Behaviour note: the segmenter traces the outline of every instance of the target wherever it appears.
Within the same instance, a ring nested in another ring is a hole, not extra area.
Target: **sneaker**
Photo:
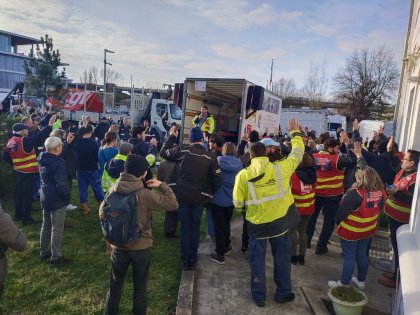
[[[47,253],[47,254],[40,255],[40,257],[39,257],[41,261],[46,261],[50,260],[51,256],[51,253]]]
[[[320,255],[322,255],[328,252],[328,247],[323,247],[325,248],[317,249],[316,248],[315,254]]]
[[[225,256],[229,255],[232,251],[232,247],[233,246],[229,245],[225,248]]]
[[[221,265],[224,265],[225,263],[225,261],[224,256],[220,255],[216,253],[211,253],[210,256],[210,258],[212,261]]]
[[[65,265],[71,264],[73,261],[73,259],[64,257],[65,256],[62,256],[57,259],[53,260],[50,260],[50,262],[51,266],[56,266],[54,267]]]
[[[381,274],[383,275],[382,276],[388,279],[389,279],[393,280],[394,278],[394,274],[390,272],[385,272]]]
[[[295,296],[293,292],[290,292],[289,294],[284,297],[280,297],[276,296],[275,299],[277,303],[287,303],[293,301],[295,298]]]
[[[358,281],[357,277],[353,276],[351,280],[351,281],[358,289],[363,290],[365,289],[365,282]]]
[[[78,208],[78,207],[72,204],[68,204],[66,207],[67,212],[68,211],[72,211]]]
[[[291,263],[295,265],[297,264],[298,260],[298,256],[291,256]]]
[[[256,305],[256,306],[260,307],[264,307],[265,305],[265,300],[255,300],[254,298],[254,301]]]
[[[392,279],[384,278],[386,279],[380,279],[379,278],[378,283],[386,287],[391,288],[396,288],[396,281]]]
[[[343,285],[340,280],[336,281],[328,281],[328,284],[329,288],[333,288],[338,286],[342,286]]]

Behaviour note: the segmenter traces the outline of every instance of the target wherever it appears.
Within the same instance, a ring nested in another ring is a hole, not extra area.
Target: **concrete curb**
[[[181,276],[179,289],[177,303],[176,311],[176,315],[192,315],[192,304],[193,298],[194,286],[195,270],[187,271],[183,270]]]

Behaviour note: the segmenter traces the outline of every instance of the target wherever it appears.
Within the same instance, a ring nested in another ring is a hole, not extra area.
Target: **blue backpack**
[[[105,197],[103,211],[100,221],[103,234],[106,240],[115,245],[123,245],[139,239],[139,235],[141,235],[137,221],[137,190],[127,195],[124,195],[114,191]]]

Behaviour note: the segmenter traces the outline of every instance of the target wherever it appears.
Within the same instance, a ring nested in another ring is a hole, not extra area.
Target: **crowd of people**
[[[400,225],[408,223],[420,153],[411,149],[403,155],[392,138],[386,138],[381,127],[369,141],[360,138],[357,119],[353,123],[351,134],[339,129],[334,137],[327,133],[316,137],[312,131],[303,129],[297,120],[289,120],[288,136],[260,134],[255,130],[243,136],[238,146],[216,134],[214,119],[204,105],[192,121],[194,127],[189,132],[188,143],[179,144],[179,129],[176,124],[166,125],[167,138],[159,144],[147,120],[140,126],[131,127],[127,118],[116,123],[103,116],[95,127],[89,117],[83,117],[79,124],[71,124],[61,111],[56,115],[49,110],[24,116],[14,125],[2,157],[14,170],[16,181],[14,222],[21,221],[23,225],[40,223],[31,217],[32,200],[39,198],[43,212],[40,240],[39,257],[54,266],[69,264],[73,260],[64,256],[61,248],[66,212],[78,208],[70,203],[73,179],[77,181],[80,208],[84,215],[89,215],[88,186],[92,187],[101,217],[107,196],[112,190],[124,195],[136,193],[139,239],[127,244],[110,244],[109,251],[112,263],[109,290],[106,299],[105,314],[116,314],[127,268],[132,264],[134,289],[132,314],[145,314],[147,308],[146,289],[152,243],[151,211],[165,211],[164,237],[176,237],[179,232],[182,270],[194,270],[197,264],[201,216],[205,208],[209,235],[215,238],[215,250],[209,254],[209,259],[220,265],[225,264],[225,256],[232,252],[230,224],[235,207],[243,214],[243,223],[241,251],[248,254],[251,277],[251,295],[256,305],[263,308],[266,299],[265,254],[268,240],[271,245],[274,262],[275,299],[279,303],[292,302],[294,298],[291,281],[291,264],[305,266],[305,253],[311,246],[319,214],[323,213],[322,229],[315,247],[315,254],[320,255],[327,253],[330,238],[335,229],[339,237],[344,259],[342,274],[338,281],[329,281],[329,286],[352,285],[364,290],[368,266],[369,247],[376,230],[381,209],[388,217],[392,244],[396,259],[396,267],[394,273],[385,273],[378,283],[395,288],[398,269],[398,249],[395,232]],[[26,241],[22,235],[17,249],[22,249]],[[157,179],[154,179],[153,168],[157,168]],[[353,276],[356,264],[358,272]],[[158,157],[162,159],[156,167]],[[1,235],[0,242],[5,244]]]

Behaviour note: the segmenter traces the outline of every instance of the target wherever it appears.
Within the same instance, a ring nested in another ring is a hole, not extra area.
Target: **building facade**
[[[420,33],[420,0],[411,0],[406,39],[404,50],[402,69],[397,104],[394,117],[396,125],[395,138],[401,151],[405,152],[409,149],[420,151]],[[420,314],[420,272],[418,267],[420,258],[420,176],[417,176],[416,188],[411,211],[410,223],[401,227],[397,233],[398,246],[399,250],[400,272],[401,281],[397,291],[395,307],[393,309],[393,314],[398,315],[404,314],[409,315]]]

